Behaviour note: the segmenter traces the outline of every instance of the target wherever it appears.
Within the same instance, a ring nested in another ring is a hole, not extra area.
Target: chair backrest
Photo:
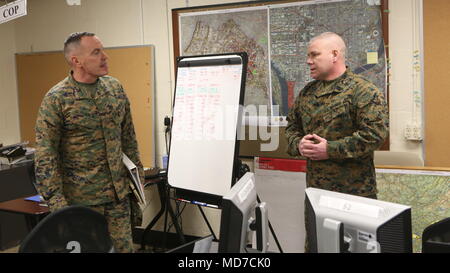
[[[113,245],[108,230],[107,221],[103,215],[91,209],[81,206],[70,206],[54,212],[45,217],[27,236],[23,241],[19,249],[19,253],[102,253],[113,252]]]
[[[444,219],[425,228],[422,235],[422,253],[450,253],[450,217]]]

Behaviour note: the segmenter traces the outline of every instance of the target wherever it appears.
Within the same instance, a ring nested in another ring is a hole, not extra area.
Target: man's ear
[[[81,63],[78,57],[74,55],[73,55],[70,57],[71,63],[73,66],[77,66],[81,65]]]
[[[333,62],[336,62],[338,59],[339,51],[337,50],[332,50],[333,58]]]

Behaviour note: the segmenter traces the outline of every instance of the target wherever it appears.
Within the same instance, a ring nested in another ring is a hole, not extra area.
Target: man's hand
[[[304,136],[300,142],[299,143],[299,151],[301,155],[306,157],[312,160],[325,160],[329,158],[327,151],[327,140],[315,134],[309,134],[305,136]]]
[[[311,140],[313,135],[309,134],[305,136],[300,140],[298,147],[300,155],[305,156],[307,156],[304,153],[305,145],[308,144],[314,144],[314,140]]]

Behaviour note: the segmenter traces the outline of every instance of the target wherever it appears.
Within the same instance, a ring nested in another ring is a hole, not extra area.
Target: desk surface
[[[28,214],[35,215],[39,215],[44,214],[49,212],[49,208],[46,206],[39,205],[43,203],[40,203],[26,200],[23,198],[20,198],[16,199],[3,202],[0,203],[0,210],[2,211],[6,211],[10,212]]]
[[[46,206],[39,205],[43,203],[25,200],[26,196],[21,198],[14,199],[8,201],[0,202],[0,211],[6,211],[10,212],[28,214],[35,215],[39,215],[44,214],[49,212],[49,208]],[[146,179],[144,186],[148,186],[157,184],[164,179],[158,177],[151,179]]]

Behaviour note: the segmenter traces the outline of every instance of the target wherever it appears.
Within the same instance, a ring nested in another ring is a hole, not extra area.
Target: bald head
[[[333,32],[325,32],[323,33],[318,35],[314,37],[310,40],[309,45],[319,40],[322,40],[327,49],[332,50],[338,50],[344,61],[345,61],[346,53],[347,50],[346,45],[342,37],[337,34]]]
[[[346,48],[345,43],[339,35],[331,32],[325,32],[315,37],[309,42],[307,63],[310,67],[311,77],[318,80],[333,80],[342,75],[346,70],[345,60]]]

